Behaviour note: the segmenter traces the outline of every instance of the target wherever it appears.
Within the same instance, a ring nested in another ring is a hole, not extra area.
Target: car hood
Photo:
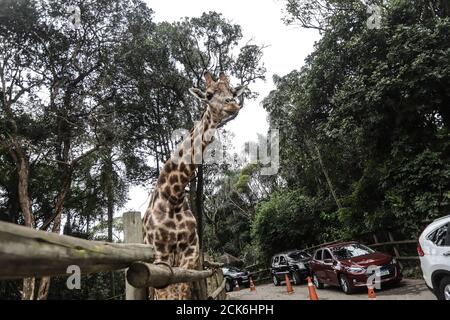
[[[310,258],[305,258],[303,259],[289,259],[289,262],[294,263],[307,263],[312,259]]]
[[[342,265],[349,266],[354,266],[367,267],[372,265],[381,266],[389,264],[391,262],[392,258],[391,256],[383,253],[379,253],[377,252],[372,254],[356,257],[350,259],[342,260],[340,261]]]
[[[237,277],[246,276],[247,274],[247,272],[227,272],[223,274],[231,276],[233,277]]]

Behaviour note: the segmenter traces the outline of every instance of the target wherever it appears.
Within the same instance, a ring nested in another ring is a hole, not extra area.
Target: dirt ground
[[[230,300],[308,300],[308,288],[306,284],[293,286],[294,294],[287,294],[287,289],[284,284],[277,287],[271,283],[256,286],[256,292],[252,292],[247,288],[243,288],[237,292],[229,292],[228,296]],[[393,286],[387,286],[380,290],[376,290],[376,296],[377,300],[436,300],[436,298],[429,290],[426,286],[423,280],[404,279],[400,284]],[[320,300],[368,300],[367,291],[363,290],[351,295],[344,294],[339,288],[335,287],[325,286],[325,288],[320,290],[315,289]]]

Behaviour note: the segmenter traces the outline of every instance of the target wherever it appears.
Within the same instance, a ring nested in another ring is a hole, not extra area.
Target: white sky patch
[[[251,40],[253,44],[269,46],[264,50],[263,62],[267,70],[265,82],[261,81],[251,85],[252,90],[259,93],[259,97],[253,101],[246,101],[245,107],[241,110],[237,118],[227,125],[226,129],[232,132],[235,136],[233,143],[235,150],[241,150],[246,141],[257,141],[257,133],[266,135],[269,125],[266,112],[261,105],[261,101],[275,88],[272,79],[274,74],[281,76],[285,75],[293,70],[301,68],[307,55],[312,52],[314,43],[321,38],[316,30],[302,29],[298,27],[287,26],[282,22],[284,4],[283,0],[206,0],[144,0],[154,12],[154,21],[159,22],[165,21],[173,22],[185,17],[200,17],[203,12],[216,11],[232,22],[241,26],[243,34],[243,44]],[[149,200],[150,184],[145,187],[132,187],[129,194],[130,200],[125,207],[124,211],[131,210],[145,212]]]

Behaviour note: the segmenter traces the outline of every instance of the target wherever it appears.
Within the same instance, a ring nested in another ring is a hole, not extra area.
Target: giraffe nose
[[[236,103],[236,101],[232,98],[227,98],[225,101],[227,104]]]

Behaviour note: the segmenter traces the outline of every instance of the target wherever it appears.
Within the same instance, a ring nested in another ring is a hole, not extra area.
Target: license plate
[[[385,276],[390,274],[389,270],[380,270],[380,276]]]

